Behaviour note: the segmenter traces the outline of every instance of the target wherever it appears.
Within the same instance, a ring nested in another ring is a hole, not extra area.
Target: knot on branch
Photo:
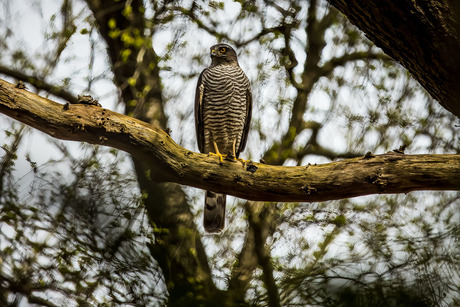
[[[298,189],[301,190],[306,194],[304,195],[310,196],[308,195],[313,195],[317,194],[317,189],[313,187],[310,187],[309,185],[305,185]]]
[[[73,125],[73,128],[74,132],[85,132],[86,130],[85,124],[83,123],[79,123],[75,125]],[[82,118],[78,116],[76,116],[79,118]]]
[[[252,161],[249,161],[247,164],[246,170],[252,173],[255,173],[258,169],[259,168],[255,165],[254,165]]]
[[[402,145],[397,149],[394,149],[393,152],[400,154],[404,154],[405,152],[405,148],[406,150],[407,145],[404,144]]]
[[[370,151],[368,151],[365,155],[363,159],[368,159],[375,158],[375,155]]]
[[[28,89],[24,83],[24,82],[20,80],[16,82],[15,87],[15,88],[27,90]]]
[[[375,176],[371,176],[369,177],[369,181],[371,184],[375,184],[380,192],[383,192],[388,184],[388,181],[384,176],[381,168],[379,168],[376,175]]]
[[[77,102],[77,104],[81,104],[92,105],[100,107],[102,106],[98,103],[98,100],[92,98],[92,96],[88,95],[78,95]]]
[[[108,140],[108,138],[101,136],[99,136],[100,145],[101,144],[103,144],[107,142]]]

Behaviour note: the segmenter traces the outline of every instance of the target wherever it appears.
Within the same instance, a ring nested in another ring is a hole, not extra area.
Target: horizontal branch
[[[221,165],[216,157],[193,152],[182,147],[175,143],[168,134],[161,129],[138,120],[94,105],[78,104],[62,105],[19,88],[0,79],[0,112],[59,139],[78,141],[108,146],[128,152],[151,167],[150,176],[156,181],[168,181],[203,189],[214,190],[250,200],[273,201],[298,201],[307,202],[331,200],[371,194],[394,193],[405,193],[417,190],[460,190],[460,155],[406,155],[398,153],[389,153],[375,156],[371,154],[361,157],[324,164],[293,167],[276,166],[254,163],[245,164],[224,161]],[[190,138],[196,137],[191,133]]]

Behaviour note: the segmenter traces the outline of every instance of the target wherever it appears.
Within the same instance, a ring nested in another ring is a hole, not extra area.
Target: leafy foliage
[[[30,171],[26,178],[32,176],[28,191],[20,193],[23,179],[13,182],[11,175],[4,177],[0,200],[1,242],[1,280],[2,288],[0,297],[6,306],[15,296],[18,303],[23,296],[31,303],[55,306],[89,303],[93,305],[147,305],[165,300],[161,290],[162,277],[146,246],[152,240],[150,227],[146,220],[135,178],[131,172],[122,172],[119,167],[126,163],[126,155],[116,151],[85,145],[83,149],[84,155],[76,159],[67,152],[60,161],[52,161]],[[5,145],[10,154],[3,156],[1,173],[14,174],[14,157],[19,141],[24,135],[22,129],[11,132],[12,143]],[[150,286],[142,281],[151,280]]]

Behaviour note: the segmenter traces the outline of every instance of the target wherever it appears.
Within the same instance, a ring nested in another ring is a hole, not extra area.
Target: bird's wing
[[[204,152],[205,143],[204,136],[203,110],[202,101],[203,103],[204,90],[204,86],[202,78],[203,74],[206,70],[206,69],[202,71],[199,77],[196,89],[195,98],[195,121],[197,141],[200,152]]]
[[[237,155],[238,157],[239,153],[243,151],[246,145],[248,135],[250,126],[250,123],[252,115],[252,93],[250,87],[248,87],[248,89],[246,93],[246,114],[244,126],[243,130],[240,144],[238,150]]]

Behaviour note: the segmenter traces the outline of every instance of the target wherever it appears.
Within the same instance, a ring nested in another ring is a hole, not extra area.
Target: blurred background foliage
[[[368,150],[379,155],[406,145],[406,153],[460,153],[459,121],[429,97],[407,72],[368,40],[338,12],[323,1],[146,1],[114,1],[112,5],[122,5],[120,19],[109,19],[108,34],[126,44],[118,49],[122,60],[131,56],[132,48],[153,48],[155,56],[149,64],[159,69],[162,105],[173,139],[182,146],[197,151],[194,129],[193,100],[198,74],[210,63],[208,49],[214,42],[226,42],[237,48],[240,64],[250,79],[254,97],[253,121],[244,157],[270,164],[297,165],[320,163],[364,155]],[[223,304],[267,306],[458,306],[460,302],[460,221],[458,192],[413,192],[406,195],[377,195],[318,203],[255,203],[228,197],[227,228],[220,235],[207,235],[201,227],[203,192],[189,187],[182,187],[204,248],[214,284]],[[164,257],[171,257],[155,247],[165,228],[158,228],[145,202],[148,197],[139,187],[139,178],[128,155],[109,148],[54,140],[0,115],[0,302],[4,306],[134,306],[179,305],[195,295],[187,290],[181,300],[170,297],[175,285],[166,283]],[[105,108],[136,114],[123,92],[133,83],[140,82],[135,74],[123,86],[116,82],[116,65],[108,55],[114,47],[101,37],[93,1],[66,0],[62,2],[28,0],[21,2],[2,1],[0,9],[0,74],[5,80],[25,80],[30,90],[64,103],[81,92],[93,95]],[[141,9],[143,32],[121,27],[123,17],[132,14],[133,7]],[[203,304],[213,305],[212,300],[202,299]],[[194,276],[184,271],[186,278],[193,280]]]

